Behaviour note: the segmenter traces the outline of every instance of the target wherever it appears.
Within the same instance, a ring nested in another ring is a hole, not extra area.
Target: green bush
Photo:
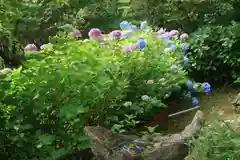
[[[16,6],[20,6],[20,3],[18,1],[12,0],[5,3],[1,3],[0,10],[0,40],[1,46],[0,51],[0,55],[5,61],[7,63],[13,66],[17,66],[20,64],[23,57],[22,58],[22,54],[23,52],[21,50],[20,45],[14,34],[16,30],[16,23],[17,19],[21,16],[21,13],[17,7],[16,9]]]
[[[131,0],[131,8],[129,12],[128,16],[135,20],[140,20],[144,19],[148,21],[152,26],[164,26],[168,28],[173,29],[180,28],[189,33],[204,25],[211,24],[229,24],[231,20],[239,20],[239,9],[240,5],[239,1],[233,0],[211,0],[213,1],[205,0],[198,1],[188,0],[183,1],[167,0],[163,1],[153,0],[144,1],[140,0]]]
[[[240,58],[240,48],[239,46],[240,42],[240,38],[239,33],[237,33],[240,28],[239,24],[234,24],[229,26],[223,27],[225,26],[207,26],[200,28],[195,32],[191,36],[190,43],[191,49],[191,53],[189,53],[189,57],[192,62],[191,70],[193,77],[197,78],[197,80],[202,79],[211,81],[226,82],[227,80],[232,81],[232,76],[239,73],[240,61],[239,56]]]
[[[171,45],[169,40],[159,40],[155,33],[148,28],[145,30],[137,30],[133,32],[125,38],[110,40],[107,35],[104,42],[100,42],[92,40],[77,40],[61,32],[56,36],[50,39],[51,44],[45,46],[45,49],[38,52],[26,53],[28,59],[21,68],[15,69],[5,77],[2,77],[1,82],[2,105],[1,110],[4,120],[2,132],[3,142],[8,142],[3,146],[9,154],[9,159],[22,159],[26,158],[30,159],[37,156],[41,159],[55,159],[60,157],[73,150],[78,150],[88,147],[88,138],[84,134],[83,129],[85,125],[99,125],[111,127],[115,124],[124,120],[126,114],[131,114],[138,118],[149,119],[165,105],[162,100],[166,99],[173,93],[179,91],[187,79],[187,73],[184,68],[183,57],[181,44],[183,40],[177,40],[178,35],[171,38]],[[130,44],[135,46],[132,51],[123,51],[123,47]]]
[[[239,120],[231,120],[230,123],[216,119],[212,121],[206,124],[206,125],[202,130],[198,138],[194,140],[193,141],[193,149],[190,155],[191,155],[190,159],[205,160],[221,160],[226,159],[231,160],[235,160],[239,159],[240,155],[240,151],[239,153],[240,147],[240,131]]]

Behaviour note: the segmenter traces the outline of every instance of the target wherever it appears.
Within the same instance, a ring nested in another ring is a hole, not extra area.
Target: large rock
[[[153,142],[141,142],[137,136],[127,136],[114,133],[112,131],[99,126],[89,126],[85,127],[86,134],[90,137],[92,141],[91,146],[92,151],[95,156],[95,159],[104,160],[142,160],[140,159],[149,160],[181,160],[185,158],[188,154],[188,147],[187,142],[191,137],[196,136],[199,132],[202,126],[204,121],[203,114],[201,111],[197,111],[191,123],[187,126],[185,128],[182,132],[176,134],[164,136],[158,135],[153,137],[155,137]]]

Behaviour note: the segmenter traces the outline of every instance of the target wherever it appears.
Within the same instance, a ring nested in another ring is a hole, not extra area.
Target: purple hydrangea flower
[[[127,29],[131,26],[130,25],[127,21],[122,21],[120,24],[120,28],[123,29]]]
[[[170,32],[164,32],[166,33],[162,34],[162,36],[167,37],[169,38],[170,36]]]
[[[80,31],[75,29],[75,30],[69,33],[69,36],[76,37],[74,38],[78,38],[82,37],[82,35]]]
[[[178,67],[175,65],[173,65],[169,68],[173,71],[177,71]]]
[[[198,98],[194,97],[192,99],[192,104],[194,105],[198,105],[199,103],[199,102]]]
[[[189,80],[185,83],[188,88],[191,89],[193,88],[193,82],[190,80]]]
[[[130,147],[127,146],[127,145],[123,145],[125,146],[121,147],[122,148],[119,150],[124,151],[130,152]]]
[[[141,50],[146,47],[146,43],[144,39],[140,39],[137,41],[138,49]]]
[[[45,47],[45,44],[44,44],[40,46],[40,48],[42,51]]]
[[[103,36],[101,30],[97,28],[93,28],[88,32],[88,36],[92,39],[97,40],[102,40],[103,38]]]
[[[178,47],[174,44],[173,44],[170,46],[171,50],[176,50],[177,48]]]
[[[122,33],[120,30],[115,30],[110,33],[109,34],[110,38],[115,39],[119,39],[121,37]]]
[[[37,52],[38,50],[38,49],[35,44],[28,44],[24,49],[25,52]]]
[[[169,32],[169,36],[172,37],[179,34],[180,33],[176,30],[172,30]]]
[[[186,40],[187,38],[188,40],[188,34],[187,33],[183,33],[180,37],[180,39]]]
[[[211,90],[211,86],[208,82],[204,82],[203,84],[202,82],[203,92],[205,93],[209,93]]]
[[[137,30],[137,26],[136,25],[132,25],[131,28],[133,30]]]
[[[129,45],[125,45],[122,50],[124,52],[128,52],[133,51],[136,47],[137,49],[137,44],[127,44]]]

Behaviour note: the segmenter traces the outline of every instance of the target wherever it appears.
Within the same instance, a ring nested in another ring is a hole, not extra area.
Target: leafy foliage
[[[192,34],[191,39],[191,49],[190,58],[192,61],[192,75],[201,79],[203,78],[208,80],[213,81],[223,82],[227,80],[231,80],[231,77],[239,72],[240,62],[239,56],[240,56],[239,46],[240,42],[239,35],[236,31],[240,29],[239,24],[234,24],[229,26],[223,27],[225,26],[207,26],[200,28]],[[235,78],[237,77],[232,77]]]
[[[60,157],[73,150],[83,149],[88,147],[88,137],[85,136],[83,130],[85,125],[101,125],[111,127],[115,124],[124,120],[126,114],[132,114],[134,117],[146,119],[152,115],[161,108],[165,106],[162,101],[167,98],[173,93],[179,90],[180,86],[185,83],[187,74],[183,66],[183,57],[181,43],[176,37],[171,38],[178,47],[174,50],[166,52],[164,49],[170,45],[163,40],[158,40],[153,31],[143,30],[138,29],[126,38],[111,40],[106,36],[105,42],[100,42],[92,40],[77,40],[73,37],[69,36],[62,32],[50,39],[50,47],[47,47],[39,52],[27,52],[26,55],[28,57],[23,66],[14,70],[1,79],[2,108],[1,108],[4,130],[2,130],[3,140],[7,145],[4,146],[8,153],[13,153],[8,156],[12,159],[30,158],[37,156],[43,159],[55,159]],[[146,40],[146,46],[142,48],[136,48],[129,52],[124,52],[122,49],[125,45],[139,43],[139,38]],[[178,67],[173,70],[171,68],[172,64]],[[131,101],[130,105],[125,104]]]
[[[194,159],[215,160],[221,159],[225,159],[234,160],[239,158],[240,154],[239,152],[240,148],[239,142],[240,142],[239,121],[238,119],[232,120],[228,122],[220,121],[222,120],[215,120],[217,119],[213,120],[205,126],[200,134],[199,138],[193,140],[193,150],[191,156]]]
[[[176,28],[180,28],[187,32],[191,32],[203,25],[210,24],[228,24],[232,20],[239,20],[237,15],[240,13],[238,9],[240,5],[239,1],[231,0],[215,0],[211,1],[205,0],[198,1],[186,0],[181,1],[167,0],[163,1],[153,0],[144,1],[138,0],[132,0],[131,4],[132,12],[129,13],[129,17],[134,19],[141,20],[144,18],[153,26],[165,26],[171,29]]]

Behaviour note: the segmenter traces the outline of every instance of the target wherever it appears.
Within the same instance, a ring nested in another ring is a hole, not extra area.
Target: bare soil
[[[218,89],[207,95],[202,95],[199,97],[200,101],[200,110],[203,111],[206,119],[207,120],[209,119],[213,112],[221,112],[221,117],[222,119],[231,120],[236,116],[233,106],[231,103],[240,91],[240,88],[228,88],[226,89]],[[180,132],[184,127],[190,123],[192,119],[196,112],[197,111],[193,111],[173,117],[168,120],[168,124],[167,131],[169,133],[173,133]],[[182,104],[179,104],[180,108]]]

